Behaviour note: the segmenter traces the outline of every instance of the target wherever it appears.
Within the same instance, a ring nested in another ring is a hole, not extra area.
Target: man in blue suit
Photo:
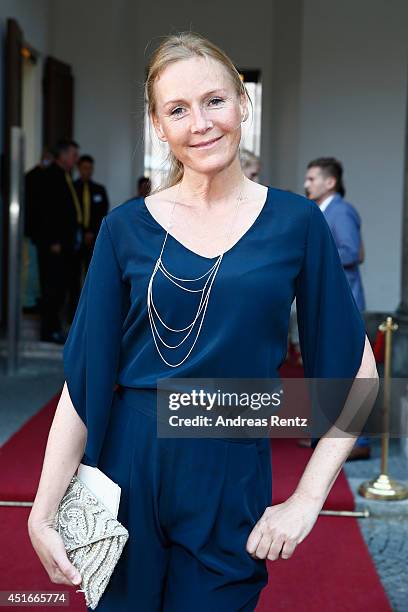
[[[361,312],[365,309],[365,298],[359,268],[364,259],[364,249],[361,234],[361,219],[355,208],[344,199],[345,189],[343,182],[343,166],[337,159],[330,157],[323,157],[311,161],[308,165],[304,183],[305,190],[307,197],[315,201],[319,206],[324,215],[333,235],[345,273],[351,288],[356,303]],[[370,454],[369,438],[359,437],[349,459],[369,458]]]
[[[346,276],[348,280],[357,305],[361,311],[365,310],[365,298],[359,268],[364,256],[361,235],[361,222],[359,214],[353,206],[344,199],[345,191],[343,180],[343,169],[341,163],[333,158],[319,158],[309,163],[304,184],[307,197],[315,201],[320,207],[332,232]]]

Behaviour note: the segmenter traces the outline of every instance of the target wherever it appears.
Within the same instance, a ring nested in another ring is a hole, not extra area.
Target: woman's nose
[[[206,113],[201,107],[193,110],[191,115],[192,119],[191,128],[192,133],[205,133],[209,129],[213,127],[213,125]]]

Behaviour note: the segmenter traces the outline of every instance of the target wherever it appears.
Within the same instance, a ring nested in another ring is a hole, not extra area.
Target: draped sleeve
[[[317,204],[311,201],[303,263],[296,281],[296,298],[299,339],[304,367],[305,378],[323,379],[349,379],[348,390],[360,368],[364,349],[366,331],[364,322],[353,296],[342,266],[339,254],[330,229],[324,216]],[[347,389],[343,387],[342,398],[338,397],[334,398],[330,390],[335,388],[327,381],[325,390],[320,386],[319,396],[326,398],[325,404],[332,423],[335,420],[343,400],[347,398]]]
[[[362,360],[366,334],[364,322],[356,304],[342,266],[337,248],[329,227],[323,214],[315,203],[311,202],[308,227],[303,264],[296,281],[296,297],[299,337],[306,378],[352,378],[356,376]]]
[[[108,224],[108,217],[104,217],[95,244],[92,258],[87,272],[74,318],[63,350],[64,372],[69,393],[75,409],[87,428],[87,442],[82,462],[96,467],[108,424],[119,362],[123,322],[129,306],[129,289],[122,276]]]

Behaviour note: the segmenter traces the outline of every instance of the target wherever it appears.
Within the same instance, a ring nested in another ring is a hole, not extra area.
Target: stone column
[[[402,222],[402,233],[401,286],[401,300],[396,313],[399,318],[406,320],[408,325],[408,93],[407,95],[406,120],[405,130],[404,173],[403,203]]]
[[[401,276],[400,303],[395,314],[395,320],[399,326],[393,337],[392,364],[392,376],[397,377],[408,378],[408,93],[407,95],[405,138],[404,165],[403,209],[402,214],[402,237],[401,260]]]

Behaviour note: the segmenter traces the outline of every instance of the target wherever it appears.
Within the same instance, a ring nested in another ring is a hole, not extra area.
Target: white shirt
[[[328,206],[334,198],[334,195],[332,195],[328,197],[320,204],[320,210],[323,212]]]

